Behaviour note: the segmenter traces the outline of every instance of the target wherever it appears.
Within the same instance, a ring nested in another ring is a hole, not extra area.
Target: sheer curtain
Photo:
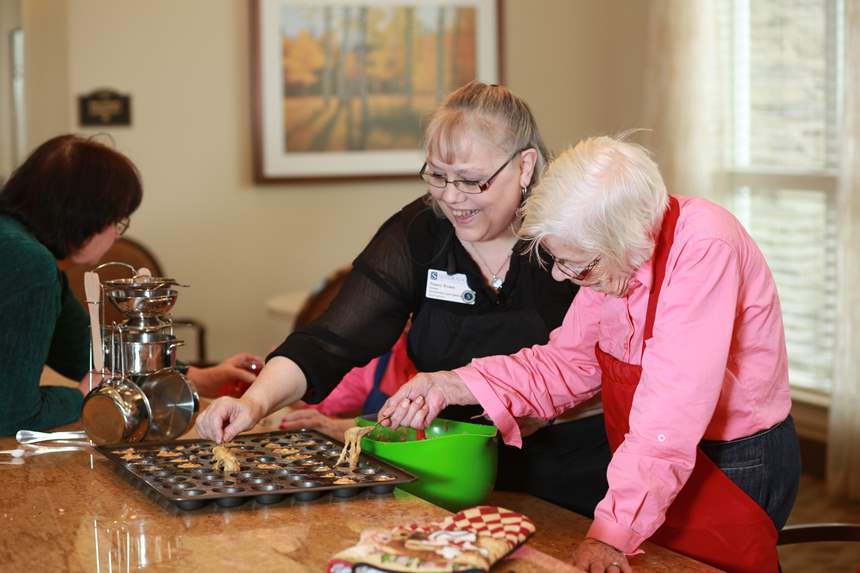
[[[716,47],[715,5],[713,0],[652,0],[649,21],[649,41],[646,50],[645,78],[643,98],[643,126],[651,131],[644,139],[659,163],[670,194],[704,196],[721,204],[725,201],[723,182],[718,168],[725,148],[723,123],[719,119],[723,105],[720,68],[714,64],[719,56]]]
[[[836,369],[829,421],[827,481],[829,493],[860,500],[860,106],[860,13],[860,3],[847,1],[845,66],[846,80],[845,108],[842,143],[842,164],[837,202],[838,224],[838,265],[839,273]]]
[[[739,183],[726,167],[733,166],[733,133],[735,117],[731,54],[720,48],[732,40],[731,13],[721,0],[651,0],[643,93],[643,126],[651,130],[644,139],[647,146],[654,151],[671,193],[706,197],[732,209],[735,188]],[[837,333],[835,373],[829,417],[828,458],[828,489],[834,494],[860,499],[860,2],[847,2],[847,18],[844,107],[846,111],[840,148],[842,155],[836,210],[838,221],[838,309],[835,328]]]

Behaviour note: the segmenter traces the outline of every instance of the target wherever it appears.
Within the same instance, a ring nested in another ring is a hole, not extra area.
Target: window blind
[[[836,310],[836,243],[835,210],[836,172],[839,159],[839,121],[841,108],[843,24],[844,6],[840,0],[732,0],[723,3],[719,20],[721,49],[720,65],[730,69],[717,72],[730,80],[721,114],[728,128],[729,164],[727,168],[733,210],[760,246],[774,275],[780,293],[789,359],[791,385],[827,394],[832,389]]]

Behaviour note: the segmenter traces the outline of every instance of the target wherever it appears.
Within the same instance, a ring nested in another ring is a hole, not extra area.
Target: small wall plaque
[[[131,126],[131,99],[129,95],[123,95],[113,90],[101,89],[78,97],[79,107],[79,125],[84,126]]]

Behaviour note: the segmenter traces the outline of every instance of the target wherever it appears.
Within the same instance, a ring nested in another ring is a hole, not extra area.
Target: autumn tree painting
[[[476,11],[474,7],[429,5],[380,6],[353,4],[283,4],[280,14],[279,31],[282,50],[282,85],[284,120],[284,152],[392,150],[420,148],[423,120],[446,94],[476,77]]]

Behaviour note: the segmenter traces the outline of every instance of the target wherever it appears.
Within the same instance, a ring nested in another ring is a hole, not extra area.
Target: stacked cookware
[[[95,288],[87,289],[91,320],[103,322],[105,299],[124,316],[123,322],[92,327],[93,369],[103,374],[101,383],[89,392],[84,401],[82,420],[84,428],[91,439],[98,443],[112,443],[175,439],[191,428],[199,408],[199,398],[194,385],[176,367],[176,349],[184,343],[176,338],[170,312],[177,300],[179,283],[171,278],[149,276],[148,272],[135,272],[133,277],[108,280],[98,285],[99,300],[91,300],[90,294]],[[84,280],[98,280],[91,275]]]

